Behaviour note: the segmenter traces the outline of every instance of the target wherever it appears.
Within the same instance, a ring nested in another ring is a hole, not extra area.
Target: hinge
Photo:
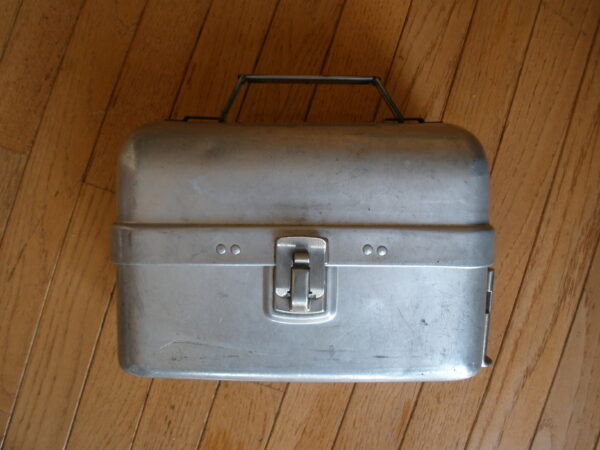
[[[273,310],[279,313],[294,314],[313,314],[324,313],[326,306],[325,298],[326,290],[326,273],[327,243],[324,239],[311,237],[285,237],[277,240],[275,254],[274,293]]]
[[[490,317],[492,305],[493,296],[494,278],[494,269],[489,268],[487,276],[487,287],[485,303],[485,314],[484,337],[483,355],[482,362],[482,367],[487,367],[492,365],[492,360],[487,354],[487,348],[489,336]]]

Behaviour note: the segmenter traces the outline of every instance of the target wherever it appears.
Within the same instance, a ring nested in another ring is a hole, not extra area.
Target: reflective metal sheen
[[[492,294],[493,232],[488,223],[488,168],[480,143],[469,133],[452,125],[393,123],[358,125],[318,125],[274,126],[187,122],[164,122],[149,125],[135,132],[124,147],[119,160],[118,221],[113,227],[112,256],[118,267],[119,319],[119,355],[122,368],[136,375],[156,377],[280,381],[417,381],[456,380],[470,377],[488,363],[485,352]]]

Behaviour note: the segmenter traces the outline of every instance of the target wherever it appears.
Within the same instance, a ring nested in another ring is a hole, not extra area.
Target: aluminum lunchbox
[[[120,365],[131,374],[154,377],[275,381],[421,381],[456,380],[472,376],[488,363],[485,352],[492,293],[493,231],[488,223],[488,167],[479,141],[458,126],[404,120],[377,77],[278,77],[241,75],[219,119],[213,122],[185,120],[151,124],[135,131],[122,150],[118,165],[118,219],[112,230],[112,256],[118,268],[118,320]],[[375,85],[394,114],[394,121],[357,125],[266,125],[228,124],[224,119],[241,85],[246,82],[347,83]]]

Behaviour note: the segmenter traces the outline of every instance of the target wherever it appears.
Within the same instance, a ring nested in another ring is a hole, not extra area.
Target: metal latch
[[[325,311],[327,243],[324,239],[311,237],[285,237],[277,240],[275,253],[274,294],[273,308],[276,312],[291,314],[317,314]]]

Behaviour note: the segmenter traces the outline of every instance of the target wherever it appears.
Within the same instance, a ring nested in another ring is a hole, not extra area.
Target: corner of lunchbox
[[[147,146],[149,136],[156,127],[157,123],[151,123],[140,127],[131,132],[124,142],[119,153],[117,164],[117,172],[116,180],[118,211],[118,220],[123,220],[125,216],[132,213],[132,207],[135,203],[134,199],[135,195],[134,192],[139,169],[139,150]]]
[[[145,367],[134,364],[130,364],[123,362],[119,359],[119,364],[122,370],[130,375],[137,376],[135,377],[150,378],[157,376],[153,371]]]
[[[148,135],[157,127],[158,123],[150,123],[139,127],[132,131],[128,136],[121,147],[118,159],[118,172],[120,176],[123,169],[133,170],[137,165],[137,151],[147,139]]]
[[[154,121],[141,126],[133,130],[124,141],[120,150],[117,162],[117,190],[131,185],[130,180],[135,177],[140,167],[141,151],[145,152],[155,147],[160,141],[166,137],[180,133],[183,122],[173,121]]]
[[[469,151],[470,159],[475,162],[471,165],[479,174],[487,176],[489,175],[489,166],[484,148],[480,140],[470,131],[460,126],[451,124],[444,124],[454,131],[457,139],[461,141],[463,148]]]
[[[442,134],[444,138],[453,142],[452,149],[461,151],[466,163],[468,161],[472,170],[471,174],[488,177],[489,173],[489,166],[486,154],[482,143],[472,132],[458,125],[444,122],[440,122],[433,124],[437,127],[437,131]]]
[[[461,377],[456,380],[466,380],[474,377],[479,374],[484,367],[481,363],[477,362],[478,363],[475,363],[463,366],[463,373]]]
[[[153,377],[156,375],[154,370],[144,365],[136,356],[132,348],[128,347],[125,342],[119,339],[118,359],[119,365],[122,370],[131,375],[139,377]]]
[[[467,380],[474,377],[479,374],[484,366],[479,362],[472,362],[468,363],[467,362],[454,365],[450,371],[446,369],[440,379],[434,379],[431,381],[458,381]]]

